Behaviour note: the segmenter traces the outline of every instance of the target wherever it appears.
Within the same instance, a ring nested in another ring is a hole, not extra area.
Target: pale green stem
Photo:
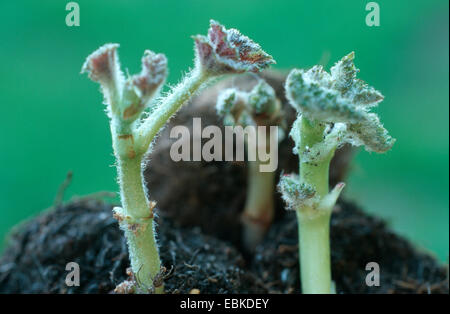
[[[243,212],[242,221],[244,226],[243,237],[244,246],[249,250],[253,250],[262,240],[274,216],[274,202],[273,198],[274,188],[275,172],[261,172],[260,169],[261,161],[250,161],[247,163],[248,169],[247,195],[245,207]]]
[[[298,225],[299,231],[299,249],[301,273],[302,293],[327,294],[331,293],[331,272],[330,259],[329,226],[332,208],[314,208],[314,204],[312,207],[303,206],[297,210]],[[307,148],[323,141],[324,126],[317,122],[302,118],[301,129],[300,127],[301,145],[298,149],[300,156],[300,182],[308,184],[314,188],[319,202],[329,193],[329,166],[334,153],[334,149],[329,152],[327,156],[322,156],[321,161],[317,162],[312,161],[302,162],[301,157],[303,153]]]
[[[207,82],[210,77],[208,73],[202,71],[195,67],[171,93],[163,101],[142,124],[137,131],[137,145],[144,154],[147,150],[154,137],[165,124],[176,112],[180,107],[184,104],[200,89],[203,84]]]
[[[120,224],[126,235],[132,269],[142,292],[148,292],[147,289],[153,288],[153,281],[160,272],[160,260],[157,245],[155,239],[153,227],[153,213],[143,188],[143,182],[140,157],[132,159],[124,160],[119,160],[119,165],[118,167],[123,209],[122,213],[123,219]],[[163,293],[164,289],[163,286],[155,287],[155,293]]]
[[[328,184],[329,170],[329,164],[334,153],[334,151],[330,153],[330,156],[323,157],[323,161],[319,163],[311,162],[302,162],[302,156],[306,149],[314,146],[314,145],[323,141],[324,126],[315,121],[310,121],[302,117],[301,129],[300,127],[301,147],[298,148],[300,159],[300,181],[307,183],[312,186],[313,186],[318,196],[323,197],[328,194],[329,188]]]
[[[132,269],[139,285],[139,292],[150,292],[153,288],[155,293],[163,293],[165,288],[161,285],[154,287],[155,280],[160,274],[160,260],[153,228],[153,209],[146,195],[142,172],[142,160],[148,149],[151,142],[170,117],[174,115],[177,110],[190,99],[195,92],[207,81],[208,75],[194,69],[173,91],[141,125],[136,131],[133,124],[128,124],[113,115],[111,126],[114,150],[118,164],[118,171],[122,204],[123,208],[115,208],[115,215],[125,233],[127,240]]]
[[[302,289],[302,293],[307,294],[327,294],[331,293],[331,276],[330,255],[329,232],[329,225],[331,213],[324,213],[312,219],[309,219],[297,211],[298,225],[298,229],[300,245],[300,264]]]

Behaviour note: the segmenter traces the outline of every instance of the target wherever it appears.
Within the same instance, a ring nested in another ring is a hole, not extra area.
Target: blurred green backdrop
[[[382,91],[386,98],[378,110],[385,125],[398,140],[392,151],[385,155],[360,153],[355,160],[346,193],[368,210],[387,218],[393,227],[419,245],[434,252],[443,260],[448,260],[449,242],[449,122],[448,87],[449,81],[448,0],[380,0],[381,27],[367,27],[365,21],[367,1],[359,0],[296,1],[272,0],[186,0],[182,1],[166,0],[143,1],[79,0],[81,12],[81,27],[65,26],[65,6],[68,1],[2,1],[0,5],[0,94],[2,99],[0,109],[0,237],[4,237],[13,225],[51,206],[57,190],[69,169],[75,176],[66,196],[81,195],[103,190],[116,191],[116,184],[108,125],[97,86],[79,73],[85,57],[104,42],[117,42],[121,44],[120,53],[122,63],[131,73],[139,71],[141,54],[148,48],[168,55],[170,71],[169,83],[174,83],[192,63],[193,56],[191,35],[205,33],[211,17],[229,26],[238,28],[261,44],[278,62],[275,68],[308,67],[325,60],[328,67],[349,51],[356,51],[356,65],[362,70],[360,76]]]

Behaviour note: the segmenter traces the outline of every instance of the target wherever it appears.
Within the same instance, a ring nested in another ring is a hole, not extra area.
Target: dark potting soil
[[[112,205],[93,199],[86,198],[74,201],[43,214],[17,228],[10,238],[8,247],[0,260],[0,293],[109,293],[120,283],[127,278],[126,270],[129,266],[128,255],[125,240],[116,220],[112,218]],[[195,289],[202,293],[231,293],[266,292],[263,286],[250,271],[244,270],[245,262],[242,256],[237,250],[227,243],[202,234],[198,228],[188,229],[174,228],[169,220],[158,216],[157,234],[161,246],[160,253],[163,264],[168,270],[173,268],[165,282],[165,288],[167,293],[188,293]],[[69,272],[65,268],[68,262],[77,262],[80,268],[80,287],[69,287],[64,283]]]
[[[332,274],[337,293],[356,293],[360,294],[387,293],[412,293],[416,294],[439,293],[449,293],[448,273],[446,267],[442,266],[430,255],[417,249],[406,240],[390,230],[384,221],[375,217],[366,214],[351,202],[340,200],[335,207],[331,221],[331,252]],[[269,293],[300,293],[299,267],[298,260],[298,232],[295,212],[289,212],[279,221],[273,225],[264,241],[257,249],[251,267],[254,272],[260,275]],[[367,286],[366,277],[373,269],[366,270],[366,265],[371,262],[376,262],[379,266],[380,279],[379,286]]]
[[[0,261],[0,293],[109,293],[121,282],[127,278],[126,271],[129,264],[127,250],[123,236],[111,214],[112,205],[93,199],[85,198],[76,200],[45,213],[16,228],[9,240],[9,245]],[[298,293],[300,286],[298,260],[297,228],[295,215],[288,213],[273,225],[263,243],[258,247],[254,256],[247,262],[232,244],[202,234],[198,228],[189,229],[175,228],[168,218],[158,218],[158,232],[161,258],[165,267],[173,270],[164,283],[167,293],[188,293],[196,290],[202,293]],[[351,203],[341,201],[336,207],[331,224],[332,271],[337,293],[449,293],[446,267],[442,266],[432,257],[414,248],[409,242],[393,233],[383,221],[365,214]],[[369,262],[377,262],[380,267],[380,287],[370,287],[365,284],[367,273],[364,266]],[[66,287],[65,280],[68,273],[65,268],[68,262],[77,262],[80,267],[80,287]]]
[[[202,126],[222,124],[213,107],[218,91],[228,85],[248,90],[256,81],[251,75],[223,81],[196,97],[192,103],[181,111],[161,133],[150,156],[151,160],[144,172],[151,199],[156,200],[160,216],[158,220],[158,236],[161,249],[160,255],[165,267],[173,270],[164,283],[168,293],[188,293],[194,290],[203,293],[300,293],[296,218],[292,212],[286,212],[279,194],[274,191],[276,210],[275,221],[263,243],[257,248],[255,253],[241,252],[240,239],[241,226],[239,217],[245,201],[247,175],[246,162],[173,162],[170,157],[170,146],[176,140],[169,138],[170,126],[185,125],[192,130],[192,117],[202,117]],[[112,216],[112,205],[90,198],[83,198],[57,207],[16,228],[0,261],[0,293],[22,292],[37,293],[109,293],[118,284],[127,278],[128,254],[124,238]],[[340,200],[331,219],[332,272],[338,293],[449,293],[447,268],[396,234],[381,220],[366,214],[353,204]],[[334,185],[345,178],[352,152],[351,148],[345,147],[337,152],[330,169],[330,184]],[[280,143],[278,172],[298,172],[298,159],[292,153],[293,141],[287,137]],[[295,118],[295,113],[286,103],[283,90],[284,75],[269,72],[263,76],[273,86],[284,106],[288,128]],[[80,265],[81,279],[80,287],[67,287],[64,281],[68,272],[64,268],[68,262],[76,262]],[[364,282],[368,273],[364,268],[368,262],[376,262],[380,267],[380,287],[368,287]]]

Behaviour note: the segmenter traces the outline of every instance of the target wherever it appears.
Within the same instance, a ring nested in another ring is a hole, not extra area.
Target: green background
[[[356,51],[356,64],[361,70],[360,77],[383,92],[385,99],[377,110],[385,125],[398,140],[392,151],[382,155],[360,152],[353,164],[353,171],[346,190],[347,196],[357,200],[363,207],[388,219],[393,227],[422,247],[434,252],[443,260],[448,260],[449,242],[449,123],[448,86],[449,82],[448,1],[380,0],[381,27],[367,27],[365,22],[367,0],[326,1],[210,0],[106,1],[80,0],[81,27],[65,26],[65,6],[68,1],[2,1],[0,5],[0,96],[0,237],[4,237],[13,225],[51,206],[59,185],[63,181],[68,170],[73,170],[74,178],[65,198],[104,190],[117,191],[108,124],[97,86],[79,73],[85,57],[104,42],[117,42],[121,44],[120,53],[122,64],[133,73],[139,71],[141,55],[146,48],[168,55],[170,70],[169,83],[175,83],[192,64],[193,54],[191,35],[205,33],[211,17],[230,27],[236,27],[262,45],[277,61],[275,68],[306,67],[325,61],[328,67],[350,51]]]

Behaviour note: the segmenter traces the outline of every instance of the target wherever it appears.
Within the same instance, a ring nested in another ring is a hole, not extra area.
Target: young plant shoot
[[[388,151],[396,141],[391,138],[375,113],[369,111],[384,99],[382,94],[355,77],[359,71],[353,63],[355,53],[351,53],[331,67],[331,73],[327,73],[321,66],[316,66],[307,71],[295,69],[290,72],[286,82],[286,92],[289,102],[298,111],[298,117],[293,126],[290,134],[296,145],[294,151],[299,157],[299,175],[283,175],[279,183],[279,189],[289,209],[296,210],[299,233],[299,249],[302,289],[303,293],[333,293],[331,279],[329,233],[330,217],[334,206],[345,184],[340,182],[329,193],[328,175],[330,162],[337,148],[346,143],[358,146],[364,145],[366,150],[380,153]]]
[[[243,229],[243,236],[242,243],[247,250],[252,251],[262,240],[274,217],[274,200],[273,196],[275,189],[275,169],[265,169],[263,165],[268,163],[260,159],[259,150],[270,151],[274,148],[277,153],[278,142],[283,136],[283,129],[277,126],[284,127],[285,123],[280,101],[276,97],[275,92],[272,87],[260,78],[258,83],[249,93],[232,88],[222,91],[218,97],[217,108],[219,115],[224,116],[224,124],[230,126],[241,126],[247,131],[248,136],[244,139],[247,152],[248,179],[246,203],[241,218]],[[259,130],[255,127],[264,127]]]
[[[159,98],[159,91],[167,76],[167,58],[162,54],[157,54],[151,51],[146,51],[142,59],[142,71],[138,74],[125,77],[120,68],[117,52],[118,44],[106,44],[91,54],[83,65],[82,72],[87,72],[92,80],[100,83],[107,107],[107,113],[110,120],[113,148],[116,161],[122,206],[114,208],[114,215],[118,220],[127,240],[133,275],[136,286],[126,291],[164,293],[162,281],[163,273],[154,232],[153,211],[156,203],[149,200],[142,175],[144,156],[150,152],[151,144],[157,134],[165,124],[177,111],[184,104],[203,86],[211,80],[221,75],[248,72],[257,72],[267,67],[274,62],[271,56],[265,53],[260,46],[233,29],[228,30],[215,21],[211,21],[208,36],[195,35],[195,66],[167,96]]]

